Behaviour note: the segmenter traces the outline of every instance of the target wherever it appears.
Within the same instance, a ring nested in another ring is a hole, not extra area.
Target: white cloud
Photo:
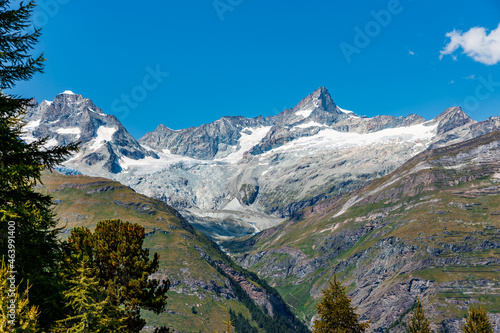
[[[440,53],[440,60],[445,55],[449,55],[456,51],[460,47],[464,48],[462,52],[476,61],[488,65],[494,65],[500,62],[500,23],[497,28],[488,34],[485,28],[481,27],[475,27],[464,33],[454,30],[445,35],[450,38],[449,42]]]
[[[472,75],[465,77],[464,78],[464,79],[469,80],[475,80],[476,79],[475,74],[472,74]]]
[[[447,84],[454,84],[455,82],[456,81],[452,80]]]
[[[415,53],[413,51],[409,50],[409,55],[413,56]]]

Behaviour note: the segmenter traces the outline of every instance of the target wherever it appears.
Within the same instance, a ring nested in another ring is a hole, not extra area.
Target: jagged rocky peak
[[[329,112],[334,113],[340,113],[336,105],[326,87],[321,87],[317,89],[312,93],[300,101],[298,105],[293,108],[293,112],[305,110],[311,110],[318,109]]]
[[[73,103],[84,102],[82,101],[86,100],[82,95],[73,93],[72,91],[68,90],[65,91],[56,95],[53,102],[61,102],[61,101]]]
[[[462,111],[461,107],[456,106],[447,109],[442,113],[434,119],[439,123],[438,130],[438,134],[444,133],[467,124],[475,123],[477,122],[469,117],[466,113]]]
[[[100,174],[104,172],[117,173],[122,170],[120,161],[126,164],[126,160],[140,160],[146,157],[159,158],[156,154],[142,147],[127,131],[115,116],[106,114],[89,99],[67,90],[56,96],[52,102],[48,101],[33,105],[27,112],[24,140],[31,141],[43,137],[50,137],[50,145],[63,145],[80,141],[80,151],[72,158],[70,163],[65,165],[71,168],[80,167],[79,171],[90,174]]]
[[[47,121],[52,121],[59,120],[61,116],[68,115],[77,114],[82,112],[88,114],[89,112],[101,115],[104,115],[103,111],[94,104],[90,99],[86,98],[79,94],[76,94],[69,90],[67,90],[57,95],[56,95],[53,101],[43,101],[39,104],[36,107],[33,111]]]
[[[174,130],[168,127],[163,124],[159,124],[161,125],[158,125],[154,132],[165,133],[177,132],[180,130]]]

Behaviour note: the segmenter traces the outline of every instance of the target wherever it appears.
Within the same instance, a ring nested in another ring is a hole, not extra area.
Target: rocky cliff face
[[[235,147],[238,143],[245,128],[253,128],[267,125],[269,122],[262,117],[259,117],[251,119],[243,117],[223,117],[215,122],[195,128],[190,128],[176,131],[170,129],[163,125],[159,125],[155,131],[147,133],[144,137],[140,139],[141,144],[161,151],[166,150],[173,154],[178,155],[205,160],[224,157],[235,151]]]
[[[181,210],[190,221],[212,237],[237,236],[253,233],[277,224],[301,209],[360,187],[372,180],[390,173],[410,158],[430,147],[437,147],[466,140],[499,128],[500,122],[495,118],[479,123],[472,120],[458,108],[450,108],[430,122],[414,114],[404,117],[380,116],[369,118],[359,116],[336,105],[326,88],[319,88],[292,108],[267,118],[225,117],[203,126],[175,131],[161,125],[138,141],[134,140],[114,117],[106,115],[89,100],[74,94],[60,94],[52,103],[44,102],[30,111],[28,127],[32,136],[50,135],[59,143],[81,140],[85,142],[82,151],[65,165],[86,174],[106,176],[122,182],[139,192],[164,201]]]
[[[404,324],[409,318],[408,312],[419,295],[423,302],[427,316],[431,318],[433,329],[458,332],[469,305],[480,302],[497,322],[500,318],[497,314],[500,298],[496,290],[500,287],[498,250],[500,246],[500,132],[496,131],[466,142],[420,153],[393,172],[347,195],[326,200],[296,214],[286,222],[251,237],[221,243],[243,266],[255,272],[277,288],[301,319],[309,321],[315,313],[314,306],[327,282],[335,274],[342,279],[363,320],[372,320],[370,331],[382,332],[388,329],[394,332],[405,331]]]

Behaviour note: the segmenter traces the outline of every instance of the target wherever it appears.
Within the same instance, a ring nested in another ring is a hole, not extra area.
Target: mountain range
[[[480,122],[474,121],[458,107],[449,108],[433,119],[428,121],[417,115],[409,115],[405,117],[379,116],[367,118],[337,106],[326,88],[322,87],[303,99],[292,109],[288,109],[274,116],[250,118],[240,117],[224,117],[210,124],[179,130],[172,130],[162,124],[136,141],[115,117],[106,114],[89,99],[69,91],[57,95],[52,102],[44,101],[31,108],[26,115],[26,140],[47,136],[51,138],[49,145],[81,141],[81,151],[65,163],[65,172],[79,172],[94,176],[103,176],[119,181],[140,193],[164,201],[182,212],[188,221],[214,239],[252,234],[278,224],[300,210],[321,201],[356,189],[370,181],[388,174],[412,157],[429,148],[440,147],[470,139],[500,128],[500,116]]]
[[[169,323],[177,330],[219,327],[209,318],[223,318],[225,306],[243,315],[251,326],[260,326],[251,315],[252,302],[301,331],[294,316],[310,326],[322,290],[334,274],[341,279],[363,320],[371,320],[370,332],[403,332],[416,299],[420,297],[435,331],[459,332],[469,304],[480,303],[485,306],[496,326],[500,328],[500,255],[500,116],[480,122],[473,120],[458,107],[451,107],[433,119],[427,120],[417,115],[364,117],[336,105],[326,88],[319,88],[292,108],[270,117],[224,117],[210,124],[175,131],[162,125],[138,140],[134,139],[114,116],[106,114],[88,99],[68,91],[56,96],[52,102],[43,101],[27,111],[25,141],[48,136],[48,145],[81,141],[81,150],[58,169],[67,175],[45,175],[43,188],[56,198],[56,211],[66,232],[75,226],[92,226],[102,218],[123,218],[146,226],[148,246],[166,259],[160,272],[173,280],[172,307],[158,320],[147,314],[149,325]]]

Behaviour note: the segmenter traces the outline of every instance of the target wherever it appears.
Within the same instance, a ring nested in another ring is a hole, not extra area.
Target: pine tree
[[[37,332],[39,312],[37,307],[30,304],[28,295],[29,293],[29,287],[22,292],[21,293],[18,286],[13,290],[11,287],[11,275],[10,270],[2,259],[0,270],[0,332],[10,332],[17,325],[17,330],[28,333]],[[14,318],[16,324],[12,325],[11,322]],[[14,306],[12,306],[11,300],[15,300]],[[12,316],[11,308],[16,315]]]
[[[367,323],[358,323],[358,316],[355,312],[356,308],[351,306],[351,301],[346,294],[345,289],[334,275],[333,280],[329,282],[329,288],[325,290],[322,290],[323,296],[320,302],[316,307],[318,316],[319,317],[314,323],[313,328],[313,332],[318,333],[347,332],[352,332],[354,333],[363,332],[368,328],[369,324]]]
[[[466,322],[462,328],[465,333],[494,333],[493,325],[488,318],[487,313],[481,306],[476,307],[472,306],[469,310],[468,316]]]
[[[126,316],[126,323],[128,332],[138,332],[145,326],[145,320],[140,317],[140,309],[149,310],[157,314],[161,313],[166,307],[167,292],[171,283],[167,280],[148,279],[150,275],[158,270],[159,262],[159,256],[155,253],[152,260],[149,259],[149,250],[142,248],[145,232],[142,226],[118,220],[108,220],[99,222],[93,234],[88,228],[74,228],[68,241],[74,256],[87,260],[97,273],[100,286],[104,287],[109,291],[115,291],[116,297],[111,299],[114,306],[123,306]]]
[[[57,316],[61,298],[56,273],[60,256],[61,245],[57,237],[56,223],[50,208],[52,204],[50,197],[35,192],[34,187],[40,180],[41,172],[46,169],[51,169],[65,159],[70,153],[76,149],[76,145],[46,148],[47,138],[28,143],[22,139],[24,124],[22,118],[27,107],[31,105],[30,100],[7,95],[2,90],[14,87],[16,82],[30,79],[33,75],[43,69],[43,55],[32,57],[30,53],[40,37],[40,30],[31,29],[30,18],[35,6],[34,1],[26,3],[22,2],[17,6],[6,0],[0,0],[0,217],[0,253],[7,254],[9,249],[8,235],[15,240],[15,252],[8,256],[9,264],[15,265],[12,270],[17,271],[16,281],[24,281],[24,285],[20,286],[21,291],[27,288],[27,280],[32,284],[30,300],[33,304],[38,305],[42,313],[40,320],[43,327],[48,327],[49,323]]]
[[[413,312],[413,315],[409,323],[408,328],[410,333],[429,333],[431,332],[429,322],[425,317],[425,312],[421,305],[420,300],[418,297],[417,300],[415,308]]]

